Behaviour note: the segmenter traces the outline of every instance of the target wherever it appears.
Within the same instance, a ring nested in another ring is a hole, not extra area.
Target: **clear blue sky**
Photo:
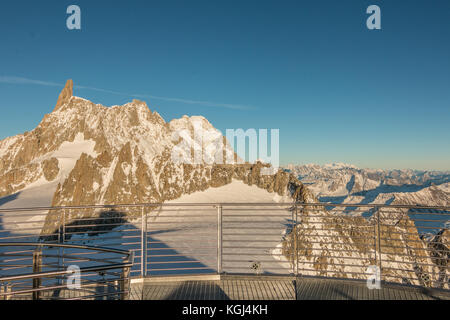
[[[71,77],[78,86],[98,88],[121,93],[104,92],[77,87],[74,94],[108,106],[126,103],[136,95],[142,95],[152,110],[157,110],[167,121],[183,115],[203,115],[224,133],[226,128],[280,128],[280,154],[282,163],[312,163],[347,162],[363,167],[384,168],[450,169],[450,0],[418,1],[364,1],[360,0],[320,1],[207,0],[109,1],[90,0],[26,1],[0,1],[0,139],[35,128],[45,114],[53,109],[62,84]],[[80,5],[82,15],[82,30],[72,32],[66,28],[66,7],[71,4]],[[374,3],[381,7],[382,30],[369,31],[366,27],[366,7]]]

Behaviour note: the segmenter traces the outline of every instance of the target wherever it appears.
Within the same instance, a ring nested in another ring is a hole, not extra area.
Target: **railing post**
[[[217,273],[220,274],[222,273],[222,224],[223,220],[222,209],[222,205],[218,205],[217,208],[217,240],[218,238],[217,247]]]
[[[380,213],[381,209],[380,207],[377,207],[376,214],[377,212],[377,235],[378,253],[378,259],[377,259],[379,271],[380,271],[380,280],[381,282],[382,268],[382,259],[381,254],[382,256],[381,243],[381,225],[380,220],[381,222],[381,217]]]
[[[7,295],[5,295],[2,297],[4,298],[0,298],[0,300],[11,300],[13,296],[11,295],[12,291],[12,286],[8,285],[7,281],[4,285],[1,285],[0,283],[0,292],[2,292]]]
[[[294,265],[295,271],[295,276],[298,277],[298,257],[299,259],[298,249],[298,206],[296,202],[295,205],[295,211],[294,230],[294,242],[295,240],[294,247],[294,260],[295,258]]]
[[[127,300],[129,294],[130,286],[129,281],[130,267],[124,267],[121,274],[121,280],[119,280],[119,289],[120,295],[119,293],[120,300]]]
[[[141,276],[144,277],[147,275],[147,215],[144,209],[144,207],[141,207]]]
[[[62,243],[65,243],[65,233],[66,229],[65,231],[66,217],[66,211],[64,208],[62,218]]]
[[[66,211],[64,208],[62,218],[62,244],[66,243],[65,242],[66,226],[65,227],[66,221]],[[62,251],[62,266],[64,269],[65,265],[65,260],[64,255],[65,249],[63,246]]]
[[[62,210],[59,216],[58,240],[59,245],[64,243],[64,231],[63,227],[64,223],[64,218],[65,210]],[[59,247],[58,250],[58,270],[62,270],[64,267],[64,257],[63,259],[64,252],[64,248]],[[57,277],[57,281],[58,285],[60,285],[62,281],[61,282],[62,278],[61,277]]]
[[[33,253],[33,273],[37,273],[41,272],[42,256],[42,250],[40,246],[39,245]],[[39,278],[33,278],[32,282],[34,282],[32,286],[33,290],[37,290],[40,288],[41,284],[41,279]],[[33,291],[32,294],[32,299],[35,300],[39,300],[40,296],[40,292],[38,291]]]
[[[374,244],[373,242],[374,248],[374,265],[377,266],[378,266],[378,227],[378,220],[377,211],[373,211],[373,216],[374,216],[376,220],[373,224],[373,236]]]
[[[58,215],[59,219],[58,234],[58,241],[56,242],[61,243],[62,243],[62,219],[63,221],[62,213]]]
[[[148,212],[145,211],[145,207],[143,207],[144,213],[144,255],[145,259],[144,270],[144,276],[147,276],[148,270],[148,246]]]

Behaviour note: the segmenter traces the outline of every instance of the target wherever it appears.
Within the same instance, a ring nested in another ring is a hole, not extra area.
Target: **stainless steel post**
[[[42,256],[42,249],[39,245],[33,253],[33,273],[37,273],[41,272]],[[35,300],[39,300],[40,296],[40,292],[38,291],[41,285],[41,279],[39,278],[33,278],[32,283],[33,283],[32,287],[34,291],[32,293],[32,299]]]
[[[146,223],[144,217],[144,207],[142,207],[141,210],[141,246],[140,244],[141,250],[141,277],[144,277],[145,275],[145,267],[146,263],[145,246],[145,225]]]
[[[382,257],[381,238],[381,217],[380,213],[381,209],[382,208],[378,207],[376,213],[377,211],[377,223],[378,229],[377,233],[378,249],[378,254],[379,252],[378,259],[378,266],[380,273],[380,279],[381,281],[382,273]]]
[[[149,263],[148,259],[148,214],[145,210],[145,207],[143,207],[144,215],[144,256],[145,260],[144,267],[144,276],[147,276],[148,271],[148,267]]]
[[[294,247],[294,256],[295,262],[294,260],[295,275],[297,278],[298,274],[298,261],[299,257],[298,250],[298,206],[296,202],[295,207],[295,212],[294,229],[293,227],[294,235],[294,242],[295,240]]]
[[[217,270],[218,274],[222,274],[222,224],[223,220],[222,209],[222,205],[218,205],[217,208],[217,240],[218,238],[217,247]]]
[[[127,300],[129,296],[130,285],[129,284],[129,278],[130,268],[128,267],[124,267],[121,273],[121,279],[119,282],[119,288],[120,296],[119,294],[120,300]]]

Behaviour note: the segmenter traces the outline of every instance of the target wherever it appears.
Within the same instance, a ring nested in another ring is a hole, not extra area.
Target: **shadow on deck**
[[[419,287],[390,284],[383,284],[381,289],[377,290],[368,289],[365,281],[300,277],[296,282],[294,277],[282,276],[270,276],[226,275],[218,276],[185,277],[172,277],[148,278],[143,281],[132,281],[130,299],[135,300],[450,300],[450,292],[442,290],[430,290]]]

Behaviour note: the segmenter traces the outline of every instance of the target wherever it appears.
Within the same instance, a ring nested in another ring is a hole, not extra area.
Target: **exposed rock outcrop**
[[[47,181],[53,181],[57,176],[59,172],[59,160],[53,157],[51,159],[47,159],[42,162],[42,167],[43,173]]]
[[[55,111],[59,109],[59,108],[67,103],[73,95],[73,82],[71,79],[67,81],[65,86],[60,94],[55,107],[54,110]]]

